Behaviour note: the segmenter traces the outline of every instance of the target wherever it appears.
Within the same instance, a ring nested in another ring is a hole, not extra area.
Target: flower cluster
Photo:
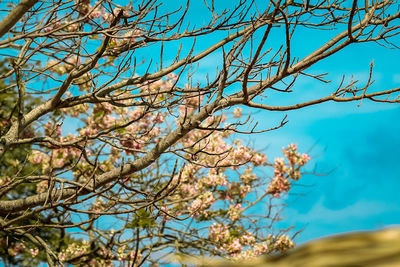
[[[209,168],[208,175],[202,178],[201,181],[205,186],[209,187],[218,186],[223,186],[221,187],[227,186],[228,182],[226,175],[223,173],[217,173],[218,169],[214,168],[210,169]]]
[[[270,183],[268,187],[268,192],[275,197],[279,197],[283,192],[287,192],[291,189],[291,184],[290,180],[297,181],[301,176],[300,168],[304,166],[310,159],[309,155],[305,154],[299,154],[297,151],[297,145],[292,144],[287,147],[282,149],[282,150],[289,163],[286,165],[284,158],[276,158],[274,166],[274,177]]]
[[[117,52],[126,45],[129,45],[134,44],[141,35],[141,31],[139,30],[134,30],[126,32],[119,37],[116,37],[112,38],[109,44],[109,48],[113,50],[115,52]],[[157,84],[161,84],[164,82],[161,80],[155,82],[156,84],[155,88],[157,88]]]
[[[237,220],[241,217],[242,210],[243,212],[242,204],[238,203],[240,204],[232,205],[231,205],[229,209],[227,215],[228,213],[229,219],[231,219],[233,222]]]
[[[13,241],[9,243],[9,241],[5,239],[0,238],[0,250],[6,248],[6,252],[11,256],[17,256],[25,253],[30,255],[28,256],[34,258],[38,256],[39,252],[39,248],[35,247],[27,248],[25,244],[21,242],[17,242]]]
[[[9,256],[10,255],[15,256],[25,251],[25,247],[26,248],[24,244],[20,242],[16,242],[16,243],[11,244],[8,249]]]
[[[94,202],[92,207],[92,211],[96,212],[100,212],[104,210],[107,204],[103,198],[101,197],[97,197],[99,198],[96,198]]]
[[[93,7],[90,0],[77,0],[76,2],[76,6],[80,16],[87,16],[91,19],[102,19],[103,24],[104,23],[111,23],[113,19],[117,16],[121,9],[119,8],[115,8],[111,11],[113,12],[108,12],[101,6],[99,2],[95,2]],[[126,10],[127,9],[123,10],[123,16],[128,16],[131,14]]]
[[[268,253],[271,252],[271,247],[269,243],[267,242],[260,242],[262,243],[257,243],[253,244],[253,246],[245,250],[240,251],[240,253],[236,253],[233,255],[231,255],[231,259],[234,261],[238,261],[242,260],[251,259]]]
[[[102,256],[102,257],[112,259],[114,258],[114,254],[108,249],[104,247],[101,247],[98,253]]]
[[[256,239],[254,235],[250,232],[245,231],[244,229],[236,228],[231,228],[224,224],[220,223],[214,223],[208,228],[209,232],[209,239],[215,243],[215,247],[214,248],[216,251],[225,252],[231,257],[234,257],[239,254],[246,250],[246,247],[256,246]]]
[[[278,251],[283,252],[287,251],[289,249],[294,247],[294,242],[286,235],[279,235],[281,236],[277,237],[274,243],[274,249]]]
[[[142,256],[139,250],[136,256],[136,250],[131,250],[125,245],[120,245],[114,253],[111,249],[104,248],[106,247],[101,247],[97,252],[100,257],[92,258],[87,265],[82,265],[85,267],[95,266],[114,267],[115,261],[123,262],[124,261],[130,262],[129,266],[136,267],[141,262]],[[63,257],[66,255],[60,255]],[[132,261],[135,260],[135,262]],[[135,258],[136,257],[136,261]]]
[[[40,181],[40,182],[36,184],[36,192],[39,193],[44,193],[48,188],[48,184],[50,183],[46,180],[44,180]]]
[[[35,258],[39,253],[39,249],[37,248],[32,248],[28,251],[30,251],[32,257]]]
[[[142,107],[138,107],[131,109],[120,107],[106,102],[104,103],[96,103],[92,105],[86,104],[80,104],[70,108],[61,109],[63,116],[78,117],[85,125],[79,129],[79,137],[92,137],[115,126],[117,130],[110,133],[111,138],[119,140],[122,150],[115,146],[108,147],[108,153],[109,157],[101,161],[99,166],[103,172],[114,168],[120,159],[124,156],[121,152],[123,152],[127,155],[135,155],[146,150],[148,146],[152,146],[156,144],[159,139],[160,134],[163,130],[161,125],[165,124],[165,114],[161,112],[155,113],[149,112]],[[40,164],[43,173],[47,173],[52,168],[63,168],[69,166],[74,166],[72,171],[79,181],[86,181],[93,169],[92,165],[88,164],[86,158],[91,156],[91,151],[90,147],[95,143],[91,141],[82,140],[82,142],[70,146],[45,148],[40,150],[34,149],[29,159],[35,165]],[[74,135],[62,136],[62,130],[59,124],[49,121],[44,124],[43,130],[44,134],[61,143],[72,143],[79,138],[78,135]],[[80,63],[79,58],[71,57],[70,59],[57,65],[58,69],[53,65],[50,71],[62,73],[71,71],[76,65]],[[150,90],[153,90],[153,86],[172,86],[177,76],[170,75],[160,83],[151,85]],[[45,190],[44,183],[40,183],[37,187],[38,192],[42,192]],[[121,104],[126,105],[132,104],[131,100],[120,101]],[[67,92],[66,96],[72,97],[71,93]],[[78,144],[81,148],[85,147],[85,150],[78,148]],[[85,85],[79,84],[80,88]],[[126,125],[121,128],[120,125]],[[79,79],[86,76],[81,76]]]
[[[265,241],[257,243],[255,237],[250,233],[241,234],[241,238],[229,236],[225,237],[224,243],[219,247],[214,248],[217,250],[223,251],[227,251],[232,260],[237,261],[249,259],[252,259],[256,257],[276,251],[277,252],[284,252],[294,247],[294,243],[287,235],[283,235],[275,236],[269,235]],[[218,228],[210,228],[210,232],[213,233],[214,230],[218,230]],[[212,234],[210,238],[214,237]],[[217,243],[219,242],[214,239]]]
[[[297,145],[295,144],[291,144],[287,147],[289,148],[283,148],[282,150],[286,158],[288,159],[290,166],[294,166],[296,165],[300,166],[300,167],[305,165],[310,159],[310,157],[309,155],[304,153],[300,155],[297,151]]]
[[[58,75],[62,75],[70,72],[76,67],[81,64],[81,60],[80,57],[76,56],[72,56],[67,58],[63,61],[58,61],[53,59],[48,61],[46,67],[49,71],[53,73],[57,73]]]
[[[10,182],[11,178],[7,176],[0,176],[0,186],[2,186]]]
[[[234,164],[238,166],[241,165],[251,162],[254,166],[259,166],[266,162],[267,160],[266,156],[263,154],[257,152],[252,149],[242,145],[241,140],[235,140],[234,143],[236,146],[232,153],[232,159]]]
[[[179,109],[180,121],[178,122],[182,122],[185,118],[191,117],[190,116],[195,113],[196,110],[204,100],[204,95],[196,93],[192,93],[191,95],[185,97],[184,100],[183,104],[179,106]],[[187,90],[188,89],[190,87],[186,86]]]
[[[36,165],[41,163],[44,162],[48,161],[49,157],[48,155],[38,150],[32,150],[32,153],[29,158],[30,162],[31,162]]]
[[[235,108],[234,109],[233,114],[234,116],[232,117],[236,118],[240,118],[242,115],[242,109],[238,107],[237,107]]]
[[[73,147],[66,147],[64,148],[56,148],[52,149],[52,153],[47,154],[43,151],[37,150],[32,150],[32,154],[28,158],[30,162],[36,165],[39,164],[43,173],[48,173],[51,168],[62,168],[66,166],[71,164],[75,160],[76,160],[81,156],[82,152],[80,149]],[[45,125],[45,130],[46,134],[52,134],[56,140],[62,142],[71,141],[75,139],[75,137],[71,136],[64,137],[60,136],[56,136],[52,133],[55,131],[54,130],[48,131]],[[37,187],[43,188],[45,182],[41,182]]]
[[[230,236],[229,230],[228,226],[220,223],[213,223],[209,228],[209,238],[214,242],[219,243],[223,243],[228,241]]]
[[[233,137],[234,132],[227,127],[224,131],[212,130],[226,123],[227,115],[214,115],[201,122],[199,128],[187,132],[171,146],[170,152],[179,154],[188,163],[173,177],[173,181],[163,193],[168,193],[157,205],[163,219],[155,217],[157,221],[166,224],[176,216],[192,216],[197,222],[202,221],[209,224],[209,239],[215,243],[215,249],[224,254],[234,258],[253,257],[273,251],[282,251],[292,246],[291,240],[283,236],[266,239],[247,229],[233,226],[250,214],[250,209],[243,212],[246,207],[258,193],[260,186],[265,180],[260,175],[260,166],[271,166],[264,154],[249,147]],[[70,167],[76,182],[85,182],[97,172],[102,173],[116,168],[124,162],[138,159],[145,153],[158,145],[162,135],[168,134],[173,126],[173,121],[166,119],[170,113],[179,114],[175,122],[176,127],[181,127],[196,113],[203,102],[204,95],[187,86],[189,93],[171,96],[177,77],[172,74],[164,79],[149,81],[132,89],[117,91],[115,102],[81,104],[61,110],[63,116],[69,116],[81,121],[84,125],[78,129],[79,135],[62,137],[61,127],[52,122],[45,123],[43,133],[59,142],[70,143],[82,136],[75,146],[41,148],[35,151],[30,159],[34,164],[40,164],[44,174],[52,168],[63,168]],[[268,192],[276,197],[290,190],[291,185],[290,180],[298,180],[301,174],[300,170],[310,159],[307,154],[298,154],[296,144],[283,149],[287,162],[282,158],[275,159],[274,168],[274,176],[268,187]],[[133,174],[120,177],[117,186],[136,187],[140,183],[157,183],[157,188],[163,188],[166,179],[156,174],[157,179],[151,176],[152,168],[157,168],[153,165],[148,168],[149,177]],[[102,266],[111,266],[110,259],[128,261],[135,258],[135,253],[125,246],[121,246],[116,250],[102,249],[98,252],[103,256]],[[48,70],[62,75],[70,72],[81,63],[79,57],[70,57],[61,62],[54,62],[48,66]],[[88,244],[84,242],[76,242],[69,245],[60,255],[61,260],[84,255],[88,252]],[[88,210],[100,213],[105,210],[118,210],[119,204],[107,202],[100,197],[90,204]],[[110,46],[117,48],[126,43],[135,42],[139,32],[130,32],[119,38],[111,38]],[[87,73],[72,81],[82,90],[89,90],[92,83],[92,76]],[[177,106],[170,109],[153,111],[153,106],[162,105],[171,97],[175,97]],[[83,14],[89,15],[93,7],[85,8],[86,1],[81,1]],[[232,118],[238,118],[242,116],[241,108],[234,108]],[[47,188],[43,181],[37,185],[37,192],[44,192]],[[141,103],[132,99],[133,91],[140,94]],[[65,96],[73,98],[72,91]],[[92,17],[99,18],[100,12]],[[92,163],[98,162],[95,169]],[[136,258],[141,259],[139,253]],[[228,224],[212,222],[223,222]]]
[[[54,137],[59,136],[60,136],[62,130],[61,126],[50,121],[48,121],[44,126],[44,132],[46,136]]]
[[[83,74],[80,77],[76,78],[72,81],[72,84],[77,85],[80,91],[89,91],[92,87],[92,77],[91,73],[88,72]]]
[[[228,131],[221,132],[198,129],[190,132],[179,141],[187,151],[187,161],[195,163],[186,165],[181,175],[180,185],[175,192],[177,193],[169,198],[173,204],[174,215],[191,213],[198,220],[210,220],[218,214],[225,214],[226,218],[233,222],[239,220],[243,217],[242,211],[243,209],[242,205],[249,193],[254,192],[256,184],[255,181],[259,180],[253,169],[259,166],[266,165],[267,159],[265,155],[243,145],[240,140],[234,140],[231,144],[227,142],[232,133]],[[201,95],[189,97],[186,101],[185,112],[187,116],[194,112],[196,107],[201,103],[202,99]],[[242,170],[241,166],[250,163],[253,167],[248,165],[239,176],[240,182],[228,178],[226,174],[226,170]],[[207,119],[202,125],[205,129],[211,125],[217,125],[226,119],[223,117],[214,116]],[[214,203],[222,201],[226,203],[227,208],[218,212]],[[181,199],[190,199],[193,198],[193,201],[189,201],[189,209],[185,202],[179,201]],[[180,121],[184,114],[181,114]]]
[[[231,182],[228,186],[228,187],[224,195],[226,200],[235,200],[233,199],[239,200],[244,199],[247,195],[249,193],[252,191],[252,187],[250,185],[246,185],[239,182]]]
[[[69,108],[63,109],[62,108],[62,112],[66,115],[68,115],[72,117],[76,118],[82,115],[83,114],[87,114],[88,110],[89,112],[90,106],[86,103],[84,104],[80,104]]]
[[[212,192],[208,191],[206,191],[206,192],[202,194],[192,202],[190,206],[188,208],[189,212],[195,214],[203,214],[207,216],[207,213],[204,212],[215,202],[215,199]]]
[[[127,251],[126,246],[127,245],[123,245],[117,249],[116,257],[119,261],[126,260],[134,260],[135,258],[136,252],[135,250]],[[140,260],[142,256],[140,252],[141,251],[139,251],[136,257],[136,262],[140,262]]]
[[[251,184],[255,181],[257,180],[257,176],[258,175],[254,174],[253,170],[249,165],[243,172],[241,176],[240,174],[240,178],[243,183],[247,185],[247,184]]]
[[[68,245],[68,247],[61,252],[60,252],[58,256],[61,261],[64,261],[71,258],[83,256],[90,251],[90,245],[88,241],[84,240],[81,242],[75,242]]]

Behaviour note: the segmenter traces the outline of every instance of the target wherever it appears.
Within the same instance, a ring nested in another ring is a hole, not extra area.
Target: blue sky
[[[279,149],[287,143],[298,143],[301,149],[306,150],[311,149],[312,163],[313,167],[307,170],[323,175],[308,175],[303,178],[286,201],[288,205],[285,211],[286,218],[283,225],[295,225],[298,229],[305,228],[298,241],[302,242],[322,236],[354,230],[369,230],[399,224],[400,218],[400,200],[397,195],[400,184],[398,153],[400,145],[399,125],[397,121],[400,114],[400,110],[397,104],[379,104],[365,101],[359,108],[359,102],[349,103],[328,103],[288,113],[289,123],[283,128],[262,137],[254,136],[258,143],[268,145],[267,154],[278,155]],[[398,87],[399,82],[396,64],[399,59],[400,53],[396,50],[389,51],[375,45],[355,49],[350,47],[335,57],[313,67],[317,71],[330,72],[333,85],[340,80],[342,74],[353,75],[362,81],[367,79],[369,62],[373,59],[376,66],[374,70],[375,90]],[[298,90],[306,90],[310,95],[317,90],[318,84],[311,81],[303,81],[296,85]]]
[[[371,108],[370,112],[357,112],[349,113],[327,112],[326,117],[312,116],[313,112],[303,112],[305,116],[292,121],[288,126],[275,133],[272,143],[271,148],[287,142],[298,142],[303,149],[313,147],[310,153],[313,158],[314,169],[308,169],[321,174],[327,174],[322,176],[307,175],[299,182],[307,187],[300,186],[293,188],[293,194],[285,201],[288,205],[285,211],[286,219],[284,223],[306,228],[300,236],[300,242],[326,235],[353,230],[360,230],[375,229],[390,225],[398,224],[400,219],[400,202],[398,196],[400,166],[398,162],[397,151],[400,145],[399,127],[396,123],[400,110],[396,108],[386,110],[382,110]],[[324,107],[320,106],[315,111],[324,111]]]
[[[286,217],[281,226],[295,225],[297,230],[304,228],[297,241],[302,242],[319,237],[348,231],[378,229],[400,223],[400,199],[397,192],[400,187],[400,168],[398,152],[400,146],[399,123],[400,107],[396,104],[381,104],[364,101],[359,108],[359,102],[347,103],[327,103],[287,113],[277,113],[244,109],[244,113],[251,113],[261,128],[269,128],[275,126],[285,114],[288,114],[289,123],[281,129],[264,134],[247,137],[258,147],[264,147],[267,155],[270,159],[281,155],[280,149],[290,143],[298,143],[301,151],[309,151],[313,161],[309,164],[307,171],[314,172],[320,175],[305,175],[293,189],[291,195],[283,201],[288,205],[284,213]],[[398,67],[400,60],[400,50],[390,50],[376,44],[360,44],[349,47],[337,54],[311,67],[311,73],[322,73],[329,72],[328,79],[333,82],[326,85],[311,79],[301,79],[295,84],[293,95],[269,95],[271,103],[295,103],[301,99],[312,99],[319,96],[329,95],[341,81],[343,74],[348,82],[352,76],[363,84],[368,80],[369,64],[374,60],[374,69],[373,78],[375,82],[371,90],[383,90],[398,87],[400,83],[400,71]],[[303,57],[332,37],[335,32],[329,31],[301,31],[293,37],[292,55]],[[216,66],[220,65],[221,55],[206,58],[200,65],[193,79],[201,82],[208,73],[212,77]],[[192,11],[191,22],[201,25],[205,22],[204,10],[196,3],[196,12]],[[200,39],[195,49],[201,50],[219,35]],[[281,37],[276,33],[269,42],[274,45]]]
[[[322,175],[308,175],[303,177],[299,186],[295,187],[286,202],[288,206],[285,211],[286,218],[283,225],[295,225],[298,229],[305,228],[298,241],[302,242],[322,236],[354,230],[369,230],[399,224],[400,220],[400,200],[397,195],[400,184],[398,153],[400,145],[399,125],[397,121],[400,114],[400,110],[397,104],[378,104],[365,101],[360,108],[357,103],[328,103],[288,113],[289,123],[283,128],[262,137],[255,136],[255,141],[268,146],[267,154],[279,155],[279,149],[287,143],[298,143],[300,148],[306,151],[311,149],[312,165],[308,170]],[[368,62],[373,58],[376,66],[374,76],[376,83],[375,89],[386,89],[397,87],[399,82],[397,70],[394,66],[400,55],[399,51],[395,50],[387,52],[376,45],[371,47],[364,47],[358,51],[350,48],[330,62],[320,64],[314,67],[322,71],[331,71],[332,83],[338,82],[341,76],[340,72],[347,75],[354,74],[361,80],[367,79]],[[317,84],[312,82],[302,82],[297,85],[299,90],[315,91]]]

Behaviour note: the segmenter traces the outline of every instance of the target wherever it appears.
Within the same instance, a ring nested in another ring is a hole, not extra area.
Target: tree
[[[296,80],[306,76],[326,83],[325,74],[311,74],[306,72],[311,66],[351,45],[381,41],[395,48],[391,41],[398,33],[398,26],[391,26],[399,17],[398,6],[392,1],[369,2],[348,4],[344,1],[305,1],[237,2],[229,9],[218,9],[213,1],[204,3],[209,10],[209,24],[200,27],[191,25],[188,20],[190,4],[171,11],[163,2],[149,0],[122,6],[107,0],[95,2],[84,0],[61,2],[24,0],[16,5],[10,3],[1,11],[4,18],[0,25],[2,57],[11,65],[1,76],[4,84],[2,91],[14,98],[9,107],[9,117],[1,123],[0,154],[2,162],[12,157],[16,169],[1,172],[0,226],[4,258],[12,264],[38,255],[52,266],[65,264],[106,266],[121,261],[131,266],[164,262],[167,254],[173,252],[188,254],[212,254],[236,259],[283,251],[294,246],[285,229],[277,230],[271,225],[280,218],[274,200],[289,191],[293,183],[301,178],[302,167],[311,159],[308,155],[299,153],[293,144],[283,149],[284,157],[270,162],[261,151],[253,149],[238,137],[244,134],[254,134],[282,127],[286,122],[285,117],[270,129],[258,129],[250,117],[242,116],[242,108],[284,112],[330,101],[343,102],[367,100],[397,104],[398,98],[391,98],[400,88],[378,91],[372,89],[372,63],[369,81],[360,86],[354,82],[344,83],[324,97],[288,105],[270,105],[265,96],[272,94],[289,94]],[[337,35],[304,58],[294,58],[292,43],[295,32],[306,34],[309,28],[333,30]],[[222,55],[220,67],[213,78],[205,77],[202,83],[192,83],[193,68],[208,57]],[[225,36],[211,44],[199,53],[196,41],[211,35],[212,40],[218,32]],[[27,106],[27,97],[39,98],[42,102]],[[276,33],[279,38],[269,41]],[[44,233],[58,233],[52,237]]]

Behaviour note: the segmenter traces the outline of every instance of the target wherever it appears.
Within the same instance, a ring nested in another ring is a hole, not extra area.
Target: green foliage
[[[127,228],[131,229],[142,228],[146,228],[155,227],[158,225],[157,224],[154,218],[152,217],[150,212],[144,209],[141,209],[137,211],[132,220],[127,226]]]
[[[10,191],[4,192],[3,190],[8,183],[14,182],[18,183],[21,178],[30,175],[40,175],[40,168],[29,162],[28,159],[32,150],[32,144],[28,144],[9,149],[0,160],[0,199],[20,199],[36,192],[36,182],[22,183],[14,188]],[[46,261],[46,257],[44,252],[40,251],[38,255],[33,258],[30,249],[37,246],[15,234],[4,231],[0,231],[0,255],[3,262],[11,265],[22,266],[36,266],[41,262]],[[17,115],[16,108],[18,98],[17,87],[9,86],[14,83],[13,77],[0,80],[0,133],[5,133],[9,128],[11,120],[15,120]],[[30,233],[38,236],[44,240],[50,247],[57,248],[65,247],[65,234],[63,230],[52,228],[42,227],[38,227],[30,231]],[[21,225],[30,225],[44,223],[51,220],[51,213],[46,217],[39,213],[35,213],[34,215],[24,220]],[[25,112],[29,111],[36,105],[42,101],[30,95],[24,97],[24,104]],[[21,137],[26,138],[33,137],[35,133],[34,125],[23,130]],[[8,66],[9,60],[5,59],[0,62],[0,75],[6,74],[9,70]],[[14,256],[12,252],[13,248],[17,244],[24,244],[25,248],[24,252]],[[12,219],[14,215],[10,214],[7,218]]]

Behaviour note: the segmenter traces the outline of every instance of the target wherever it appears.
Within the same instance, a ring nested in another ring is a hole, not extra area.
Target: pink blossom
[[[254,247],[254,250],[255,256],[259,256],[266,253],[270,249],[268,244],[265,242],[264,242],[260,244],[256,244]]]
[[[215,242],[225,242],[229,237],[230,236],[228,228],[226,225],[219,223],[220,224],[214,223],[209,227],[209,238]]]
[[[254,235],[250,233],[245,233],[247,234],[243,234],[240,238],[241,243],[244,245],[248,245],[252,244],[256,241]]]
[[[233,115],[234,113],[234,118],[240,118],[242,115],[242,109],[238,107],[236,107],[235,109],[234,107]]]
[[[165,118],[163,114],[161,113],[156,114],[158,115],[153,116],[151,120],[153,121],[151,122],[157,123],[159,124],[164,122],[165,120]]]
[[[309,155],[304,153],[305,154],[302,154],[299,160],[299,163],[297,163],[301,166],[305,165],[311,158]]]
[[[205,193],[196,198],[188,208],[188,209],[190,213],[194,213],[194,215],[196,215],[200,213],[210,207],[215,201],[215,199],[211,191],[206,191]]]
[[[242,245],[240,244],[240,240],[237,238],[235,238],[231,244],[229,246],[229,250],[231,253],[238,252],[242,250]]]
[[[135,31],[130,31],[126,33],[121,37],[123,37],[122,41],[125,43],[132,43],[136,42],[137,38],[141,32],[138,30],[133,30]],[[157,89],[161,88],[161,87],[164,83],[164,81],[160,80],[155,82],[156,84],[152,85]]]
[[[253,169],[249,167],[243,172],[243,173],[240,177],[241,180],[246,184],[250,184],[258,178],[253,172]]]
[[[253,156],[252,161],[255,166],[258,166],[262,164],[267,161],[267,159],[265,155],[259,154],[258,153]]]
[[[113,11],[114,16],[117,16],[121,10],[121,8],[115,8]],[[130,14],[128,10],[124,9],[123,10],[123,14],[121,15],[125,16],[129,16]]]
[[[37,164],[38,164],[42,163],[45,158],[47,158],[47,155],[37,150],[33,150],[32,152],[32,156],[31,159],[32,163]]]
[[[39,249],[38,248],[32,249],[31,247],[30,251],[31,255],[33,258],[37,256],[39,252]]]
[[[25,245],[22,243],[18,243],[20,242],[16,243],[15,243],[11,245],[8,249],[8,253],[13,256],[15,256],[21,253],[25,250]]]
[[[217,173],[215,169],[210,169],[208,176],[202,179],[202,182],[208,186],[226,186],[228,182],[225,175],[222,173]]]
[[[95,8],[89,15],[89,18],[93,19],[98,18],[100,18],[102,15],[104,11],[99,7]]]
[[[175,73],[170,73],[166,75],[166,79],[174,81],[176,81],[178,77]]]
[[[76,56],[72,56],[67,58],[66,59],[65,67],[67,71],[68,72],[72,71],[75,67],[81,64],[81,60],[80,57]]]
[[[271,182],[268,187],[268,193],[272,194],[275,197],[279,197],[282,192],[288,192],[290,189],[291,185],[289,181],[285,178],[281,176],[276,176]]]
[[[112,14],[108,13],[103,13],[102,16],[102,18],[105,23],[109,23],[111,22],[113,18]]]
[[[42,193],[46,191],[48,187],[48,181],[46,180],[42,180],[44,181],[40,181],[37,185],[36,183],[36,192],[38,193]]]
[[[66,163],[66,158],[62,157],[60,158],[53,159],[53,161],[52,162],[54,167],[59,168],[63,167]]]
[[[77,2],[77,9],[79,13],[81,16],[85,16],[87,14],[91,7],[90,6],[90,0],[79,0],[75,1]]]
[[[238,220],[241,216],[241,214],[243,210],[242,206],[239,202],[239,204],[233,205],[231,205],[228,211],[228,215],[231,220],[234,221]]]
[[[67,26],[67,31],[71,32],[75,32],[78,28],[78,24],[74,23],[75,24],[71,24]]]
[[[58,256],[58,257],[60,261],[64,261],[66,258],[66,254],[64,253],[60,253]]]
[[[289,144],[288,147],[288,149],[293,151],[297,151],[297,144]]]

